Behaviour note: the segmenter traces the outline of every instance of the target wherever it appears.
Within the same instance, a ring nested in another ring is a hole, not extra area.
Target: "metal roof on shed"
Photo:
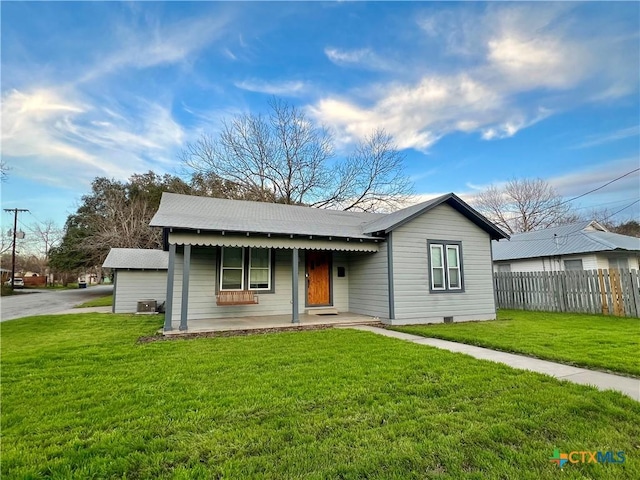
[[[112,248],[106,258],[102,266],[105,268],[123,269],[168,270],[168,252],[160,250],[146,249],[120,248]]]

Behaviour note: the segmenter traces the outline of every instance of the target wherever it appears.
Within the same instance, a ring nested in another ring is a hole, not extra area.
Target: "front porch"
[[[335,326],[340,325],[368,324],[381,322],[378,318],[349,312],[344,312],[334,315],[321,315],[299,314],[299,322],[292,323],[292,314],[218,318],[212,319],[206,319],[188,320],[188,330],[180,330],[176,329],[163,332],[165,336],[169,336],[198,333],[217,332],[243,330],[275,329],[282,328],[329,325]]]

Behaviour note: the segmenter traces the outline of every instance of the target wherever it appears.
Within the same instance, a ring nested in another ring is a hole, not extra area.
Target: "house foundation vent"
[[[444,318],[444,323],[453,323],[453,316],[447,316],[442,318]]]
[[[157,304],[156,300],[150,299],[142,300],[137,302],[137,308],[136,313],[156,313]]]

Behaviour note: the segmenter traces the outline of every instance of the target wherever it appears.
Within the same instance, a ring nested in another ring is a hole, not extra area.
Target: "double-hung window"
[[[222,247],[220,250],[219,289],[222,291],[245,290],[268,291],[272,290],[272,254],[271,249],[265,248],[233,247]]]
[[[464,291],[462,260],[462,247],[461,242],[453,241],[444,241],[428,240],[430,279],[430,292],[460,292]]]
[[[271,288],[271,250],[263,248],[250,248],[249,265],[249,288],[252,290],[267,290]]]
[[[223,247],[221,252],[220,285],[220,290],[244,290],[244,248],[240,247]]]

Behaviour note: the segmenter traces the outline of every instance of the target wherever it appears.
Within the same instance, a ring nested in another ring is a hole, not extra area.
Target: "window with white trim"
[[[269,290],[271,287],[271,250],[263,248],[250,248],[249,265],[249,289],[254,290]]]
[[[461,242],[451,241],[432,241],[428,241],[429,258],[430,280],[430,292],[460,292],[464,290],[463,279],[463,270],[461,258]]]
[[[263,291],[272,291],[273,286],[272,282],[272,251],[268,248],[230,247],[220,247],[220,253],[219,286],[220,291],[248,290]]]
[[[224,247],[221,249],[220,290],[244,290],[244,249],[241,247]]]

